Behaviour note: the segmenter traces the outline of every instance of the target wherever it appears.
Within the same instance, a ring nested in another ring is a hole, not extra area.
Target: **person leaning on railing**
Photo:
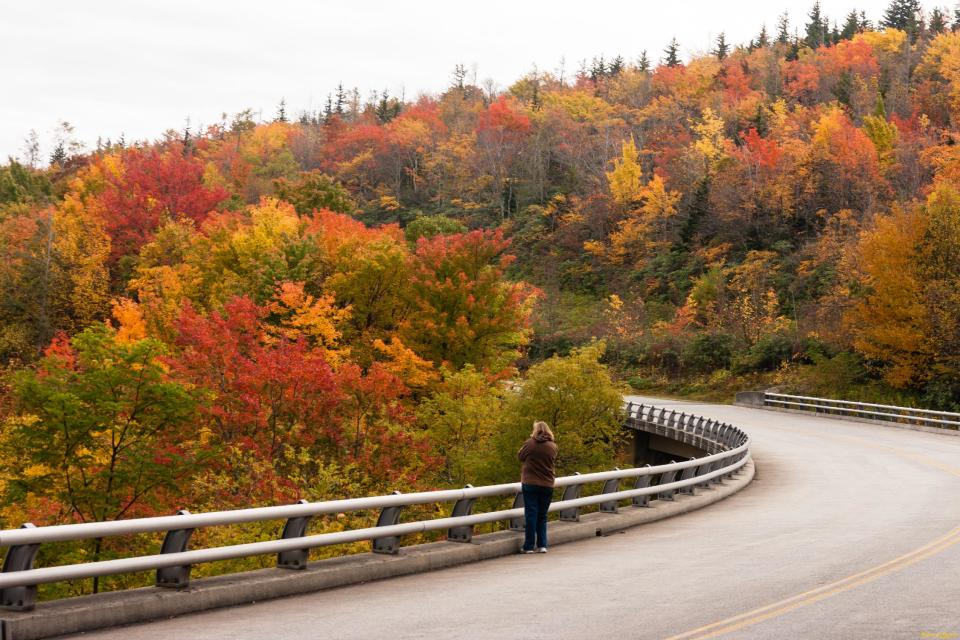
[[[552,498],[555,476],[555,463],[558,451],[551,428],[544,422],[538,421],[534,423],[532,433],[519,450],[518,457],[522,464],[521,477],[525,523],[525,536],[522,553],[547,553],[547,515]]]

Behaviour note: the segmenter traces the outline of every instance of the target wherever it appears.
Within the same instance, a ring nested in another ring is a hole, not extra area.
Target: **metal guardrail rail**
[[[763,392],[763,405],[773,407],[806,411],[830,415],[837,415],[865,419],[900,423],[944,429],[960,430],[960,414],[956,413],[877,404],[775,393]]]
[[[34,609],[38,584],[150,570],[156,570],[156,586],[182,588],[189,586],[191,566],[196,564],[277,553],[277,568],[304,569],[310,548],[371,540],[373,553],[398,553],[402,535],[446,529],[448,541],[471,542],[474,525],[508,520],[510,529],[522,530],[523,506],[520,482],[459,489],[378,496],[195,514],[183,510],[172,516],[36,527],[28,523],[17,529],[0,531],[0,546],[8,547],[0,578],[0,607],[21,611]],[[560,511],[560,520],[577,521],[582,507],[598,505],[601,512],[616,512],[620,501],[631,500],[634,506],[648,506],[651,496],[670,501],[677,492],[694,493],[696,487],[716,483],[738,471],[749,459],[749,438],[741,429],[711,420],[630,402],[625,407],[627,425],[692,437],[709,444],[707,456],[669,464],[558,477],[554,486],[564,489],[562,499],[551,504],[550,512]],[[150,532],[167,532],[158,554],[51,567],[33,568],[39,545],[56,541],[85,540]],[[198,528],[285,519],[279,539],[188,551],[191,534]],[[337,532],[306,535],[311,518],[319,515],[380,509],[376,526]],[[403,506],[452,502],[451,516],[403,523],[399,522]],[[501,496],[514,498],[511,509],[472,514],[476,499]],[[580,497],[583,486],[602,482],[601,493]],[[621,490],[621,482],[633,479],[633,486]]]

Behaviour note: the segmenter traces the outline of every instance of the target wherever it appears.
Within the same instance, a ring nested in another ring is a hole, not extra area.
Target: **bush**
[[[733,371],[738,374],[754,371],[772,371],[777,369],[781,364],[790,360],[793,354],[793,344],[787,337],[772,334],[761,339],[744,354],[737,356],[733,361]]]
[[[682,366],[687,370],[698,373],[708,373],[720,369],[726,369],[730,367],[734,344],[734,337],[727,334],[699,334],[690,341],[684,348],[681,355]]]

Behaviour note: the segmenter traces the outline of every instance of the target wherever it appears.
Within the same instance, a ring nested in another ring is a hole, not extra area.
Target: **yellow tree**
[[[854,347],[870,360],[881,362],[885,380],[894,387],[904,387],[920,382],[925,378],[932,353],[927,337],[930,329],[923,301],[923,286],[918,267],[918,248],[927,230],[927,221],[919,208],[897,208],[891,214],[878,217],[873,228],[863,232],[855,248],[852,261],[863,290],[863,295],[846,314],[845,321],[853,338]]]

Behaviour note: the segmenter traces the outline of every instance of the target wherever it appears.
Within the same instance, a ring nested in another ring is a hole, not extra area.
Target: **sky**
[[[282,98],[290,115],[319,108],[338,83],[358,88],[364,97],[376,89],[413,99],[419,94],[442,91],[449,84],[454,65],[463,63],[479,84],[490,78],[503,89],[530,70],[556,71],[564,60],[567,74],[575,73],[580,61],[601,55],[635,60],[644,49],[654,62],[674,35],[685,57],[709,50],[721,30],[729,43],[744,43],[755,37],[763,23],[774,33],[779,14],[787,10],[793,27],[802,31],[812,0],[761,0],[739,1],[485,0],[481,2],[354,0],[350,2],[264,0],[34,0],[5,4],[0,11],[0,158],[23,156],[24,139],[35,129],[45,157],[50,152],[54,129],[61,120],[72,124],[77,139],[91,147],[97,139],[156,140],[166,129],[182,129],[189,117],[193,130],[250,107],[265,120],[272,119]],[[852,8],[865,11],[871,20],[879,19],[888,0],[821,0],[822,12],[840,22]]]

